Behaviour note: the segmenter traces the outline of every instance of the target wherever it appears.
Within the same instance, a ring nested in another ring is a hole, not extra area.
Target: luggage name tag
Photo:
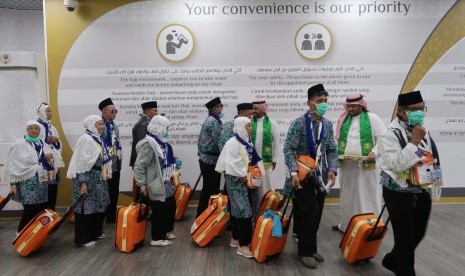
[[[247,184],[248,188],[252,189],[256,189],[260,188],[263,180],[263,177],[260,168],[256,165],[252,166],[249,166],[248,171]]]
[[[45,226],[50,223],[54,221],[54,218],[52,214],[47,210],[45,210],[45,215],[40,217],[38,220],[39,220],[39,222],[43,225],[41,226]]]
[[[37,171],[39,179],[39,182],[43,183],[48,181],[49,179],[48,175],[48,171],[43,168],[42,164],[40,164]]]

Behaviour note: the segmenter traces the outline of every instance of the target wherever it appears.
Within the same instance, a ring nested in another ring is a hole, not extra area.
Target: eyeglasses
[[[411,112],[418,111],[422,111],[426,113],[427,111],[427,107],[425,107],[427,106],[423,107],[419,108],[421,107],[415,108],[404,108],[405,111],[409,111]]]
[[[113,109],[113,110],[108,111],[113,114],[117,114],[118,112],[118,110],[117,109]]]

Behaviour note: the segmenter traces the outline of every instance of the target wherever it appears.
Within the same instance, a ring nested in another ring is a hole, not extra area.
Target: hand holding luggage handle
[[[142,221],[147,219],[149,213],[149,209],[147,205],[144,212],[144,214],[142,217],[142,211],[141,213],[143,203],[141,203],[142,197],[143,196],[141,196],[136,204],[139,204],[140,206],[139,210],[139,214],[137,218],[137,222],[140,223]]]
[[[71,214],[77,206],[79,204],[85,199],[86,195],[86,194],[82,193],[76,201],[67,211],[63,216],[59,222],[50,230],[49,235],[56,231],[66,220]]]
[[[372,230],[370,234],[367,238],[367,242],[368,241],[378,240],[383,238],[384,234],[387,230],[387,226],[390,220],[390,219],[389,215],[388,218],[385,223],[382,230],[378,233],[375,234],[375,232],[380,221],[382,217],[382,215],[386,207],[386,205],[384,204],[380,213]]]

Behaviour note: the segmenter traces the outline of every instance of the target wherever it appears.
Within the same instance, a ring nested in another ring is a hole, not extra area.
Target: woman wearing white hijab
[[[156,115],[151,120],[147,128],[148,134],[136,145],[137,157],[134,166],[134,176],[138,187],[142,196],[148,196],[150,200],[150,205],[152,209],[151,222],[151,246],[167,246],[172,244],[171,240],[177,237],[169,232],[173,231],[176,206],[174,195],[174,186],[171,184],[170,179],[174,172],[176,167],[176,162],[171,145],[167,142],[168,134],[169,121],[165,116]]]
[[[11,187],[11,192],[15,195],[13,199],[23,204],[24,210],[18,228],[18,233],[26,226],[28,222],[43,210],[47,208],[49,178],[53,173],[53,169],[50,165],[52,154],[39,138],[40,129],[38,121],[30,121],[26,123],[26,133],[23,139],[17,140],[9,149],[4,170],[4,179],[5,183],[10,183]]]
[[[246,117],[237,117],[234,121],[234,130],[235,136],[229,139],[224,146],[218,160],[215,170],[219,172],[225,172],[225,184],[228,192],[229,200],[231,207],[231,220],[233,228],[232,237],[230,244],[231,247],[237,247],[237,254],[249,258],[253,257],[250,247],[252,235],[252,218],[258,211],[258,190],[251,190],[246,187],[248,166],[258,164],[262,171],[264,169],[261,160],[251,142],[252,125],[250,119]]]
[[[60,167],[64,167],[64,164],[61,153],[61,143],[57,129],[51,124],[52,114],[51,108],[48,104],[43,102],[39,106],[37,109],[38,118],[37,121],[39,122],[40,132],[39,136],[44,144],[44,146],[49,148],[53,155],[52,161],[53,163],[54,173],[49,183],[48,192],[48,208],[54,210],[55,210],[57,194],[58,190],[58,184],[60,183],[61,177],[59,170]]]
[[[86,117],[83,124],[86,132],[80,137],[75,147],[69,166],[67,177],[72,180],[72,199],[73,203],[78,199],[81,194],[86,194],[85,200],[78,204],[74,210],[75,216],[75,239],[74,241],[77,246],[92,246],[96,244],[96,240],[106,238],[102,231],[106,208],[110,201],[108,191],[108,186],[106,182],[111,175],[111,156],[106,146],[100,136],[103,132],[105,127],[102,118],[97,115],[91,115]]]

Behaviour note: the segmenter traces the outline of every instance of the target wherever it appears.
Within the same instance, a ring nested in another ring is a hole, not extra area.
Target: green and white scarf
[[[270,119],[265,115],[263,122],[263,136],[262,155],[261,157],[266,168],[267,166],[271,166],[273,154],[272,140],[271,123]],[[254,146],[255,144],[257,128],[257,120],[253,118],[252,123],[252,139]]]
[[[360,140],[362,156],[368,156],[372,150],[374,146],[371,124],[369,118],[367,111],[362,111],[360,115]],[[345,149],[346,149],[349,130],[352,122],[352,116],[347,116],[343,123],[341,127],[338,144],[338,157],[340,162],[342,162],[344,158]],[[375,160],[366,160],[362,162],[365,169],[371,169],[375,167]]]

